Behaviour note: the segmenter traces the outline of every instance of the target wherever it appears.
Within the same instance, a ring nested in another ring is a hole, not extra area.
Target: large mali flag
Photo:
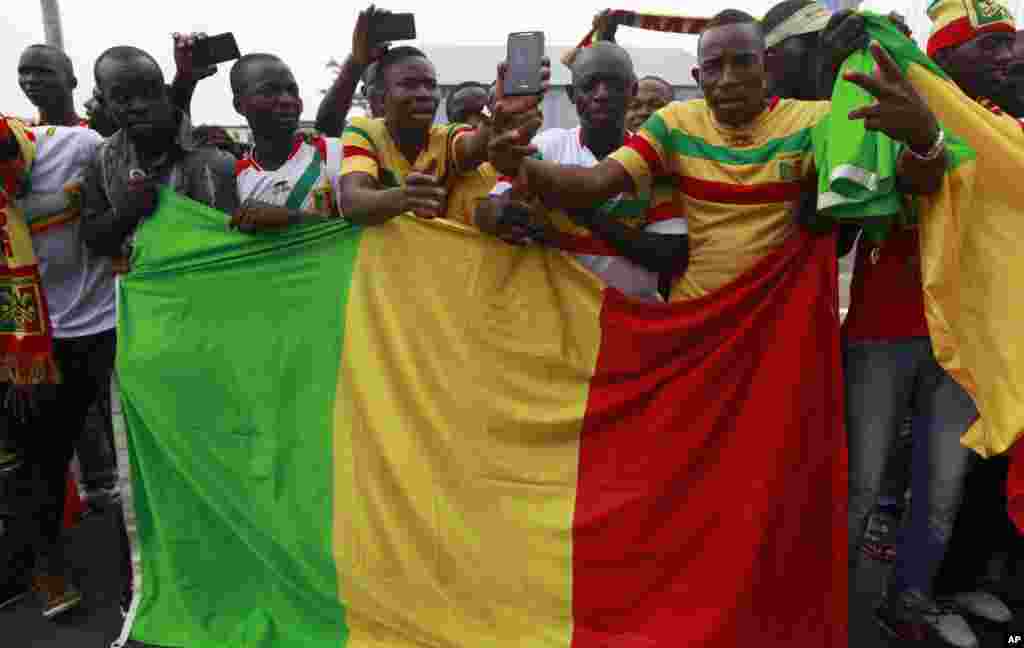
[[[666,306],[634,302],[607,288],[563,252],[509,246],[454,223],[401,218],[365,230],[337,221],[301,226],[273,235],[228,232],[224,215],[164,191],[157,211],[137,232],[132,271],[120,279],[118,369],[128,427],[143,565],[142,598],[134,603],[132,638],[160,646],[191,648],[350,647],[424,648],[525,646],[542,648],[655,647],[837,648],[846,645],[845,487],[834,238],[800,235],[713,298]]]

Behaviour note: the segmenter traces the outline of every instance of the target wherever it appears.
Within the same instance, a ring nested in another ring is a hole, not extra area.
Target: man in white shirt
[[[25,495],[19,499],[22,509],[15,522],[21,539],[33,550],[36,571],[32,584],[42,599],[44,616],[49,618],[77,606],[82,596],[68,580],[62,533],[67,468],[77,440],[82,433],[89,408],[110,383],[115,353],[115,308],[114,279],[109,258],[96,256],[83,243],[80,230],[81,178],[104,139],[95,131],[82,127],[42,126],[31,129],[36,141],[36,158],[31,168],[28,193],[19,200],[28,221],[46,295],[54,339],[54,355],[63,381],[57,385],[37,388],[37,413],[22,438],[29,478],[21,486]],[[26,581],[27,573],[15,576]]]
[[[231,83],[236,111],[246,118],[253,132],[254,144],[251,152],[235,166],[240,210],[231,223],[245,228],[280,227],[310,219],[340,217],[338,202],[342,151],[339,139],[319,136],[306,136],[297,131],[303,106],[296,81],[289,67],[277,57],[269,54],[249,54],[238,60],[231,69]]]

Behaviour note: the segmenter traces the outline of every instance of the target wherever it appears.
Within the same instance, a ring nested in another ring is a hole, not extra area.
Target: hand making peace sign
[[[873,76],[850,71],[844,75],[845,79],[857,85],[875,97],[876,103],[849,112],[850,120],[863,119],[866,130],[881,131],[895,140],[905,143],[916,153],[923,156],[936,144],[939,134],[939,123],[922,98],[887,52],[876,42],[872,42],[869,48],[878,66]]]

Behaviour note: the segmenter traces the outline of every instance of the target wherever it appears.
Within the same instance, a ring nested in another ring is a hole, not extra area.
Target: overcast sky
[[[172,31],[234,32],[242,52],[266,51],[280,55],[294,70],[305,100],[305,118],[312,118],[319,102],[318,89],[328,86],[332,78],[324,66],[331,57],[342,59],[350,50],[352,27],[361,6],[334,2],[259,3],[224,0],[137,0],[131,3],[124,0],[62,0],[61,5],[66,49],[73,60],[79,81],[75,103],[80,108],[93,89],[92,62],[107,46],[128,44],[150,51],[162,65],[169,81],[173,74]],[[603,7],[587,0],[517,0],[508,4],[473,2],[462,0],[395,0],[381,6],[396,12],[414,11],[421,43],[478,43],[503,44],[509,31],[544,30],[549,44],[575,44],[588,29],[593,15]],[[44,41],[39,3],[21,2],[17,11],[3,11],[0,27],[0,112],[27,117],[36,114],[17,86],[16,68],[18,57],[26,45]],[[192,102],[195,123],[237,124],[243,120],[232,110],[226,63],[217,75],[201,83]],[[619,39],[624,45],[636,47],[679,47],[693,52],[696,38],[623,28]],[[907,14],[914,30],[927,29],[923,10],[924,0],[868,0],[865,5],[872,8],[895,8]],[[759,17],[778,0],[735,0],[726,6],[741,8]],[[717,5],[697,3],[710,14]],[[1010,6],[1019,11],[1019,0],[1014,0]],[[689,70],[680,72],[680,78],[688,77]]]

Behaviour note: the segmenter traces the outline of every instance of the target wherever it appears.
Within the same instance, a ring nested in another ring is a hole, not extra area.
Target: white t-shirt
[[[664,301],[658,290],[658,275],[620,256],[574,254],[575,258],[609,285],[632,297],[648,301]],[[541,159],[560,164],[587,167],[596,166],[599,161],[590,149],[583,144],[580,126],[572,129],[548,129],[535,136],[531,143],[538,148]],[[645,231],[667,234],[687,234],[687,223],[684,217],[659,221],[645,227]],[[500,181],[491,193],[495,195],[509,190],[511,186],[507,181]]]
[[[327,217],[336,217],[340,215],[340,177],[342,154],[340,139],[317,136],[307,141],[304,137],[298,136],[293,150],[284,164],[274,171],[266,171],[249,155],[236,164],[236,178],[240,203],[252,199],[278,206],[286,206],[306,212],[320,214]]]
[[[110,258],[94,255],[83,243],[80,233],[81,180],[103,139],[97,132],[83,127],[39,126],[31,129],[36,141],[36,157],[30,172],[29,193],[19,200],[32,231],[33,248],[39,260],[41,277],[47,300],[55,338],[71,338],[97,334],[116,327],[115,284]]]

